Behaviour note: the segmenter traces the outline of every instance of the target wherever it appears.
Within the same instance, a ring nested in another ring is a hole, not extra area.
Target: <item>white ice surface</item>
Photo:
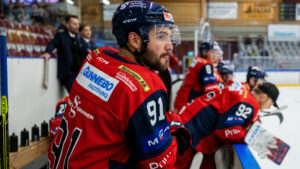
[[[283,123],[279,126],[279,121],[277,117],[273,116],[262,118],[262,123],[264,128],[265,128],[273,134],[285,142],[290,145],[290,149],[286,156],[281,165],[277,165],[267,158],[263,159],[260,158],[255,151],[251,150],[253,154],[257,160],[262,169],[300,169],[300,87],[279,87],[280,94],[278,100],[279,106],[286,105],[289,107],[282,111],[284,115],[284,119]]]

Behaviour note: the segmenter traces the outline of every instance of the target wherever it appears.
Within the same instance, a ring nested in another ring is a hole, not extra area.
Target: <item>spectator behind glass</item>
[[[80,36],[80,42],[87,51],[89,54],[92,50],[96,49],[96,45],[95,44],[91,39],[92,32],[91,31],[91,27],[89,25],[85,24],[80,24],[79,30]]]
[[[58,78],[62,84],[70,93],[70,90],[77,74],[85,57],[88,53],[84,50],[82,45],[80,45],[80,39],[78,35],[79,24],[79,20],[77,16],[72,15],[66,17],[65,21],[66,31],[62,29],[56,33],[54,39],[51,40],[47,46],[45,53],[41,56],[49,58],[54,49],[57,49],[58,61],[58,70],[57,72]]]

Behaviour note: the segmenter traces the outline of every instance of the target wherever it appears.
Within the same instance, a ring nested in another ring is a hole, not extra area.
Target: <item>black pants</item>
[[[68,93],[70,93],[70,91],[75,80],[76,76],[76,74],[74,73],[70,73],[69,75],[61,79],[59,79],[62,85],[67,89]]]

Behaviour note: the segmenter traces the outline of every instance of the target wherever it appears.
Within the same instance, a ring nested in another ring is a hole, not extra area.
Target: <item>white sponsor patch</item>
[[[92,114],[88,113],[79,106],[81,103],[80,96],[76,95],[74,98],[74,99],[73,103],[70,98],[68,101],[68,103],[71,107],[70,108],[70,112],[68,114],[70,118],[74,118],[75,117],[77,112],[81,113],[84,116],[92,120],[94,120],[94,116]]]
[[[119,82],[120,81],[106,74],[87,62],[86,62],[76,79],[79,85],[80,85],[87,90],[99,97],[104,101],[108,101],[113,91]]]
[[[89,62],[92,58],[92,57],[89,53],[86,57]]]
[[[150,162],[149,165],[149,169],[152,169],[163,168],[169,163],[169,159],[173,156],[174,156],[171,151],[167,153],[159,162],[155,161],[156,162]]]
[[[97,57],[97,60],[107,65],[107,64],[111,63],[110,62],[101,57]]]
[[[197,60],[195,59],[193,59],[191,65],[191,67],[195,67],[196,63],[197,65]]]
[[[137,88],[134,84],[130,79],[131,78],[127,77],[125,73],[121,72],[117,72],[116,77],[117,78],[125,83],[133,92],[137,91]]]
[[[236,129],[231,129],[233,130],[228,129],[226,131],[225,129],[225,134],[228,139],[229,136],[233,136],[236,135],[240,133],[240,130]]]

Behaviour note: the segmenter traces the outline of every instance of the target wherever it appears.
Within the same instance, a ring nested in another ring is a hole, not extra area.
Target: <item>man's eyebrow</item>
[[[170,34],[166,31],[160,31],[156,34],[164,35],[168,35]]]

